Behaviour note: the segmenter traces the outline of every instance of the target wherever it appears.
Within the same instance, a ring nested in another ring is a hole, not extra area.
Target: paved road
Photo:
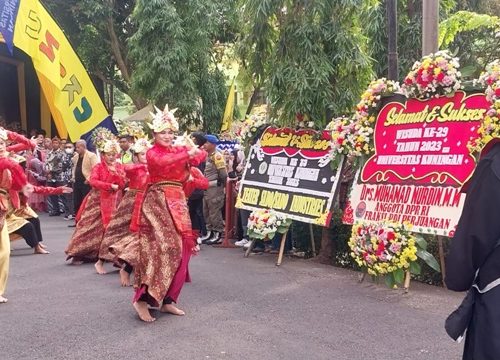
[[[415,284],[411,293],[407,295],[368,283],[356,284],[356,273],[303,260],[286,259],[280,268],[275,268],[272,255],[256,255],[244,260],[241,250],[204,248],[201,254],[192,260],[191,270],[194,282],[186,285],[179,303],[187,313],[186,317],[162,316],[152,325],[139,322],[131,306],[132,289],[119,288],[117,273],[100,276],[94,273],[91,265],[76,267],[65,265],[63,250],[71,234],[65,221],[43,216],[42,221],[45,241],[52,251],[50,255],[32,255],[22,241],[15,241],[11,259],[11,274],[8,289],[9,304],[0,305],[0,359],[238,359],[258,359],[399,360],[408,359],[451,360],[460,358],[461,348],[446,337],[442,326],[445,316],[460,300],[460,296],[438,288]]]

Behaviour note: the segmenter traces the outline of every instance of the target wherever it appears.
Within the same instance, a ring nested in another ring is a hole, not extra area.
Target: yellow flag
[[[235,101],[235,78],[233,78],[230,88],[225,108],[224,115],[222,120],[221,133],[230,130],[233,118],[234,109]]]
[[[19,8],[14,31],[14,46],[20,49],[30,56],[39,79],[42,90],[47,100],[59,132],[63,133],[67,130],[71,139],[76,140],[96,127],[108,117],[108,113],[91,80],[82,63],[61,29],[38,0],[20,0]]]

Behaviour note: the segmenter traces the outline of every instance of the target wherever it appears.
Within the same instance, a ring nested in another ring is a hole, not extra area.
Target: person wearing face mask
[[[83,262],[96,262],[105,230],[111,219],[111,216],[116,207],[117,199],[120,190],[124,189],[125,183],[125,175],[122,165],[116,161],[119,150],[118,141],[110,139],[102,142],[98,146],[102,156],[102,161],[93,168],[90,176],[89,183],[92,189],[84,200],[78,213],[76,218],[77,222],[75,231],[65,251],[67,255],[67,260],[72,259],[72,264],[80,264]],[[98,273],[105,273],[102,264],[96,263],[95,268]]]
[[[146,154],[150,183],[144,196],[139,223],[139,254],[134,271],[136,292],[133,301],[133,305],[141,320],[147,322],[156,320],[150,314],[148,306],[160,307],[160,311],[181,316],[185,313],[176,306],[181,289],[188,276],[187,268],[190,254],[195,248],[197,235],[193,233],[189,212],[183,186],[190,178],[190,166],[198,166],[206,157],[206,152],[193,145],[173,145],[175,133],[179,130],[177,121],[174,116],[174,110],[170,112],[167,105],[163,111],[157,110],[150,128],[154,131],[154,145]]]
[[[73,163],[72,159],[74,155],[74,144],[70,142],[66,142],[64,146],[64,153],[62,161],[62,184],[66,186],[72,187],[72,180]],[[73,193],[64,194],[63,198],[64,206],[64,220],[70,220],[74,219],[75,212],[74,209]]]

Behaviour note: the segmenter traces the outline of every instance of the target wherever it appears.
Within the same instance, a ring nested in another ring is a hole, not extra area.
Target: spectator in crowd
[[[68,141],[66,140],[68,139],[62,138],[61,139],[61,150],[64,151],[65,149],[65,147]]]
[[[129,164],[133,163],[134,154],[133,153],[131,149],[131,136],[127,135],[120,135],[119,138],[119,144],[121,149],[120,154],[120,160],[122,164]]]
[[[218,138],[214,135],[205,135],[206,142],[203,147],[208,154],[204,175],[209,181],[209,187],[205,192],[203,202],[204,217],[207,225],[207,235],[200,240],[208,245],[217,244],[222,242],[222,234],[224,230],[224,223],[222,215],[222,208],[224,205],[224,192],[227,175],[226,166],[223,155],[216,149]]]
[[[65,186],[72,187],[72,179],[73,163],[72,159],[74,155],[74,144],[70,142],[66,142],[64,149],[64,155],[62,163],[62,170],[63,174],[62,177],[62,181]],[[71,220],[75,218],[74,205],[73,196],[72,192],[70,193],[66,193],[61,196],[64,196],[64,207],[65,213],[64,220]]]
[[[72,178],[73,182],[73,190],[74,208],[75,214],[77,214],[83,201],[83,200],[90,190],[90,186],[88,181],[93,167],[98,163],[98,158],[95,154],[87,150],[87,144],[85,140],[78,140],[75,145],[76,153],[72,158],[73,166]],[[70,225],[70,227],[75,227],[75,225]]]
[[[26,175],[30,184],[34,186],[46,186],[47,177],[46,179],[45,174],[43,163],[34,153],[30,153],[26,158]],[[47,208],[44,195],[38,194],[34,192],[29,195],[27,200],[29,206],[33,209],[37,211],[46,211]]]
[[[204,191],[199,189],[195,189],[191,195],[188,200],[188,206],[193,229],[196,229],[200,231],[200,236],[197,240],[198,244],[200,244],[203,237],[207,235],[206,225],[203,213],[203,199]],[[206,140],[203,133],[199,132],[195,132],[191,134],[191,137],[196,146],[197,146],[201,149],[206,142]],[[198,167],[201,172],[204,173],[206,162],[202,161]]]
[[[49,137],[45,137],[43,143],[44,148],[47,154],[49,152],[52,150],[52,141]]]
[[[42,163],[44,163],[46,159],[47,151],[44,146],[46,133],[44,129],[39,129],[38,131],[37,129],[37,134],[35,140],[37,142],[37,146],[34,151],[34,156],[38,158]]]
[[[68,184],[64,182],[63,173],[63,165],[64,153],[60,147],[60,138],[54,137],[51,142],[52,148],[48,153],[45,164],[45,168],[47,179],[47,186],[52,187],[58,187]],[[64,195],[51,195],[47,197],[47,207],[49,216],[58,216],[65,213],[64,199]]]

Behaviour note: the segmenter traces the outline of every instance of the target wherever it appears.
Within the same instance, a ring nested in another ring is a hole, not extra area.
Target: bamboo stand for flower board
[[[445,287],[446,289],[445,278],[445,260],[444,251],[443,240],[443,236],[437,236],[439,253],[439,257],[441,270],[441,275],[443,287]]]
[[[280,241],[280,247],[277,261],[276,266],[280,266],[283,258],[286,241],[288,230],[282,235],[281,243]],[[252,239],[249,247],[246,251],[244,257],[248,257],[255,246],[256,240]]]
[[[313,225],[311,224],[309,224],[310,235],[311,247],[313,257],[316,257],[316,249],[314,235],[313,229]]]
[[[405,272],[404,289],[405,293],[408,293],[409,291],[411,278],[411,274],[409,270]],[[361,283],[363,282],[366,276],[366,273],[363,272],[358,275],[358,282]]]
[[[404,285],[404,289],[405,293],[408,293],[409,291],[411,276],[411,274],[409,270],[407,270],[405,276]]]
[[[276,265],[276,266],[280,266],[281,264],[284,252],[284,251],[288,229],[283,235],[281,241],[279,253],[278,258]]]

